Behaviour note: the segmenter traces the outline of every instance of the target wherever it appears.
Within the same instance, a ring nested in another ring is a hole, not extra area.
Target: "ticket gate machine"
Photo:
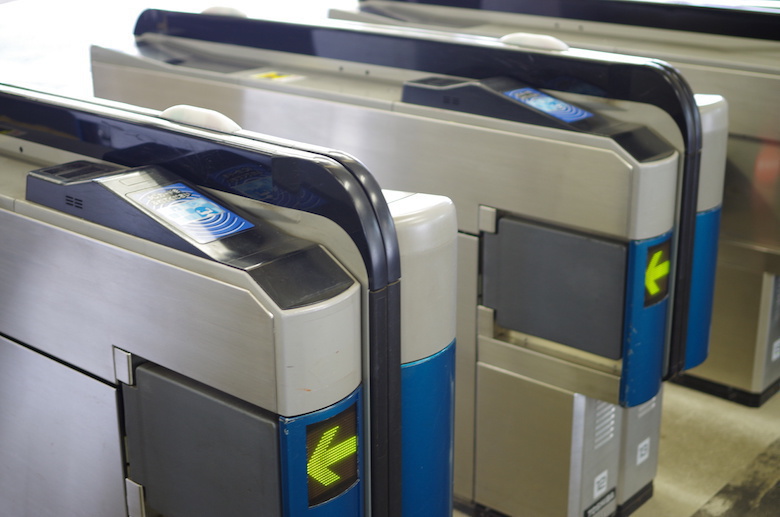
[[[93,48],[93,75],[96,95],[152,106],[169,102],[172,94],[228,113],[248,127],[265,127],[272,120],[309,121],[305,139],[332,146],[336,141],[372,164],[384,183],[428,192],[448,192],[459,212],[459,347],[456,421],[456,495],[514,515],[527,511],[529,491],[539,504],[538,515],[588,511],[593,515],[611,515],[621,492],[646,498],[654,475],[660,401],[658,397],[666,343],[666,289],[654,302],[644,299],[648,277],[652,281],[672,278],[679,157],[697,146],[683,146],[680,152],[651,132],[635,126],[622,136],[580,127],[600,121],[606,105],[589,96],[587,110],[562,102],[507,77],[529,72],[522,59],[540,60],[534,79],[551,75],[553,52],[532,55],[494,41],[459,39],[456,46],[416,32],[400,39],[405,52],[392,52],[389,42],[400,36],[380,29],[374,41],[353,43],[358,36],[345,26],[310,28],[182,13],[146,12],[139,21],[139,53]],[[686,138],[697,135],[699,113],[686,104],[689,93],[670,93],[677,79],[664,78],[656,91],[665,90],[664,99],[685,99],[669,111],[687,114],[677,120]],[[581,334],[548,316],[540,321],[544,328],[523,330],[543,303],[565,307],[582,324],[602,318]],[[460,51],[460,74],[467,75],[469,61],[494,67],[495,80],[432,73],[429,71]],[[417,65],[397,70],[340,54],[344,49],[372,48],[373,57],[398,55],[415,57]],[[518,497],[507,507],[490,495],[491,473],[504,478]],[[668,71],[655,61],[600,55],[628,68],[663,75]],[[539,457],[509,458],[519,450],[544,454],[548,468],[526,475],[535,482],[525,487],[515,482],[521,469],[539,465]],[[640,482],[620,473],[620,443],[633,443],[633,473],[643,470]],[[514,395],[476,399],[487,394],[493,373]],[[559,107],[560,118],[530,109],[523,102],[536,100]],[[535,288],[527,306],[513,293],[528,292],[535,275],[550,283]],[[553,54],[587,70],[589,59]],[[600,82],[600,90],[631,98],[631,93]],[[573,85],[584,71],[567,68],[564,75]],[[628,422],[655,417],[641,432]],[[552,392],[531,403],[519,394]],[[253,41],[254,35],[273,34],[274,43]],[[528,253],[529,268],[511,267]],[[711,105],[715,120],[723,114],[722,104]],[[480,442],[497,453],[488,461],[488,451],[480,449]],[[289,136],[284,127],[275,126],[278,135]],[[560,438],[553,447],[549,437],[556,432]],[[560,278],[549,276],[555,264]],[[565,451],[550,459],[549,450]],[[555,494],[538,487],[555,486]]]
[[[4,515],[187,516],[210,515],[327,516],[399,515],[402,498],[401,474],[380,453],[409,457],[402,465],[416,484],[409,497],[431,515],[451,516],[455,221],[453,205],[445,197],[382,191],[363,167],[345,154],[247,133],[220,114],[181,106],[165,114],[97,105],[4,86],[0,88],[0,233],[4,245],[0,251],[0,393],[0,512]],[[413,430],[397,442],[371,413],[383,410],[377,391],[404,403],[390,423]],[[399,310],[401,302],[417,303],[425,295],[431,322]],[[401,296],[399,271],[407,269],[417,285]],[[421,503],[415,491],[425,490],[430,502]],[[382,378],[396,369],[395,385]]]
[[[330,15],[337,18],[501,37],[513,33],[541,34],[576,47],[651,56],[667,61],[680,70],[694,90],[720,94],[729,102],[728,165],[724,195],[709,360],[675,379],[679,383],[750,406],[759,406],[780,389],[780,308],[777,258],[780,254],[777,178],[780,174],[780,71],[779,10],[768,6],[713,7],[640,1],[564,0],[541,2],[522,0],[467,2],[440,0],[391,1],[364,0],[358,11],[332,10]]]

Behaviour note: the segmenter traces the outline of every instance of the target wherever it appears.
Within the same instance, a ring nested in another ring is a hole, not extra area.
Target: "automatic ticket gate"
[[[173,97],[219,109],[256,130],[282,120],[307,126],[304,139],[356,152],[388,184],[396,188],[445,193],[455,201],[459,216],[459,297],[455,496],[513,515],[613,514],[619,502],[626,513],[649,496],[655,471],[660,405],[660,383],[665,374],[704,359],[706,339],[697,339],[687,352],[680,342],[687,333],[688,316],[677,315],[676,334],[670,324],[670,291],[683,290],[678,255],[693,245],[692,233],[683,232],[681,220],[696,220],[698,162],[701,144],[699,116],[713,121],[706,136],[708,157],[725,129],[723,100],[700,98],[700,108],[673,70],[656,61],[602,54],[524,50],[492,40],[459,38],[412,32],[403,36],[392,30],[352,26],[310,27],[249,20],[149,11],[137,23],[138,49],[122,52],[93,47],[93,71],[96,95],[151,106],[168,104]],[[721,175],[715,166],[707,175],[709,211],[717,222]],[[681,133],[679,149],[649,128],[632,122],[647,105],[651,102],[652,125],[664,134]],[[553,96],[529,85],[529,79],[558,90]],[[624,87],[634,81],[643,82],[642,95]],[[623,100],[604,100],[571,92],[587,92]],[[715,258],[710,255],[710,267],[696,270],[712,277]],[[291,136],[284,124],[275,124],[276,135]],[[702,243],[713,250],[712,230]],[[677,201],[688,207],[683,218]]]
[[[417,504],[426,515],[451,516],[452,425],[454,358],[455,213],[451,201],[439,196],[380,191],[367,171],[347,155],[279,140],[265,141],[217,113],[181,106],[163,114],[125,110],[2,86],[0,93],[0,296],[0,514],[19,516],[328,516],[401,515],[401,504]],[[415,282],[401,294],[399,270]]]
[[[500,37],[521,31],[532,41],[531,33],[549,35],[576,47],[650,56],[666,60],[680,70],[694,90],[720,94],[728,101],[730,114],[726,178],[709,357],[706,363],[675,379],[679,383],[748,405],[759,406],[780,389],[780,299],[778,258],[780,251],[778,216],[780,163],[780,41],[778,8],[747,6],[732,8],[635,1],[557,0],[553,3],[522,0],[463,2],[440,0],[391,1],[364,0],[357,11],[331,10],[331,15],[337,18]]]

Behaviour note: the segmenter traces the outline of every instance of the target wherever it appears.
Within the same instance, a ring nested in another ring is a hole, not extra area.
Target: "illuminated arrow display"
[[[358,478],[358,454],[357,411],[354,404],[348,409],[329,419],[307,427],[307,465],[309,506],[320,504],[342,493],[352,486]]]
[[[670,257],[671,240],[668,240],[658,245],[648,248],[647,263],[647,267],[645,271],[644,283],[645,287],[645,301],[644,305],[647,307],[660,301],[667,296],[669,289],[669,278],[671,270]]]
[[[323,485],[328,487],[342,478],[329,468],[335,464],[357,452],[357,436],[353,436],[345,440],[337,445],[331,446],[335,435],[341,427],[337,426],[326,431],[322,436],[307,464],[307,469],[308,475]]]

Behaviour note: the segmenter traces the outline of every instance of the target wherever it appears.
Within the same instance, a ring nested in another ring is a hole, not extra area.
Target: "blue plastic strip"
[[[453,487],[453,458],[455,341],[433,356],[402,366],[403,477],[402,482],[403,502],[402,517],[448,517],[452,515]]]
[[[715,283],[716,265],[721,209],[719,208],[699,213],[697,217],[694,245],[693,271],[688,325],[687,332],[687,343],[684,370],[690,369],[702,363],[707,358],[712,314]]]
[[[668,292],[661,300],[646,306],[646,273],[651,262],[648,258],[649,250],[671,240],[671,231],[659,237],[641,241],[632,241],[629,245],[626,290],[626,305],[624,329],[623,359],[620,392],[620,405],[627,407],[633,407],[648,401],[659,392],[664,371],[665,351],[667,340],[667,329],[669,296]]]
[[[363,492],[364,465],[362,389],[360,387],[348,397],[332,406],[316,412],[293,418],[280,417],[279,435],[280,439],[281,474],[283,517],[361,517],[365,515],[364,508],[365,504]],[[307,452],[307,427],[335,416],[357,404],[358,438],[358,480],[341,494],[316,506],[309,506],[309,478],[307,466],[310,458]]]

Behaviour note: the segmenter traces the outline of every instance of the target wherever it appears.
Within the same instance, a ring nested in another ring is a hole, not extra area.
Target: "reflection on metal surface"
[[[0,336],[0,481],[0,499],[3,515],[12,516],[98,515],[102,517],[121,517],[126,516],[123,468],[124,464],[119,426],[117,394],[115,388]],[[62,341],[67,342],[68,336],[60,335]]]

